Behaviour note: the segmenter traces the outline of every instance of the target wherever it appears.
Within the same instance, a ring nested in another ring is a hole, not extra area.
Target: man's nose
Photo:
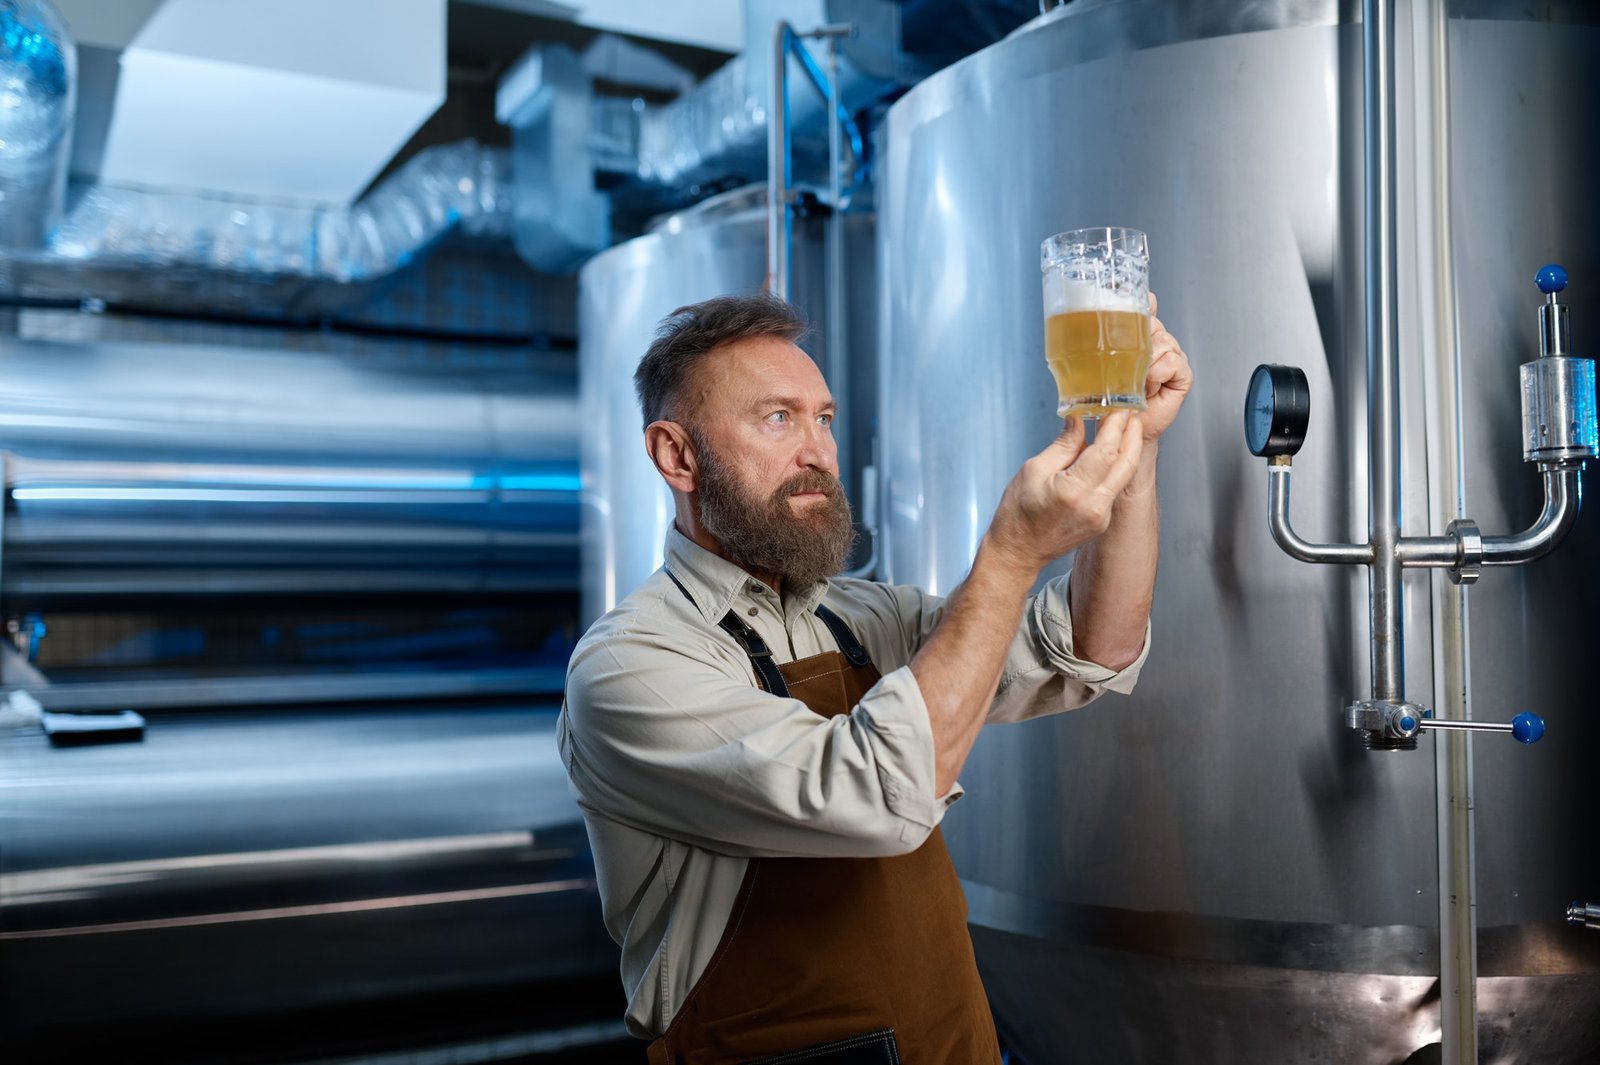
[[[813,420],[796,457],[797,464],[803,467],[822,469],[837,475],[837,447],[829,427]]]

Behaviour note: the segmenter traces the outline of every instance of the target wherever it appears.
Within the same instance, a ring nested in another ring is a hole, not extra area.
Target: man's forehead
[[[823,402],[831,398],[827,385],[814,361],[793,342],[777,337],[764,337],[732,342],[712,351],[704,368],[711,397],[744,403],[770,393],[794,393],[797,397]]]

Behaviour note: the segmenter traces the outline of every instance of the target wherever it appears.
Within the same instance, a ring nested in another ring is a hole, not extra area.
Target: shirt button
[[[753,607],[747,610],[747,615],[751,617],[756,617],[759,612],[758,608]]]

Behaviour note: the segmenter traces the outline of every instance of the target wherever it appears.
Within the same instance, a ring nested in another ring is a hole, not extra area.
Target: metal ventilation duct
[[[250,271],[348,283],[370,280],[405,265],[455,226],[474,234],[504,236],[509,232],[510,207],[507,152],[466,141],[424,149],[363,200],[346,209],[317,209],[234,199],[96,186],[85,191],[52,241],[49,249],[57,258],[110,264],[199,266],[224,271]]]
[[[632,99],[593,97],[588,81],[559,46],[538,46],[503,80],[497,110],[519,140],[513,165],[519,206],[515,238],[520,254],[537,269],[566,270],[609,244],[609,215],[614,207],[620,228],[630,229],[658,211],[688,205],[728,185],[765,180],[773,31],[783,21],[801,34],[826,25],[851,24],[856,32],[840,42],[836,74],[840,104],[854,115],[967,53],[1001,38],[1036,12],[1033,0],[746,0],[744,51],[674,102],[652,109]],[[821,58],[809,73],[791,57],[789,115],[795,157],[810,170],[826,157],[824,99],[807,84],[827,77]],[[607,174],[608,197],[595,194],[597,171]]]
[[[496,98],[496,118],[513,129],[514,174],[516,183],[514,240],[520,256],[539,269],[567,271],[610,243],[610,213],[607,198],[595,190],[591,142],[593,125],[590,81],[577,54],[563,45],[538,45],[525,54],[502,81]]]
[[[238,199],[94,186],[82,191],[45,250],[0,255],[0,293],[29,298],[97,298],[112,302],[214,310],[289,307],[301,313],[325,313],[364,297],[370,284],[416,259],[452,230],[497,238],[509,235],[511,214],[508,152],[466,141],[423,150],[360,202],[345,208],[311,208]],[[11,216],[9,208],[0,204],[0,221]]]

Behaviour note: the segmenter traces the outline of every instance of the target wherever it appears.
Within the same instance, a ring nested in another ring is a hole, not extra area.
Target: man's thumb
[[[1083,450],[1086,433],[1085,425],[1082,418],[1069,415],[1064,419],[1063,431],[1052,442],[1047,450],[1054,449],[1064,452],[1069,459],[1074,457]]]

